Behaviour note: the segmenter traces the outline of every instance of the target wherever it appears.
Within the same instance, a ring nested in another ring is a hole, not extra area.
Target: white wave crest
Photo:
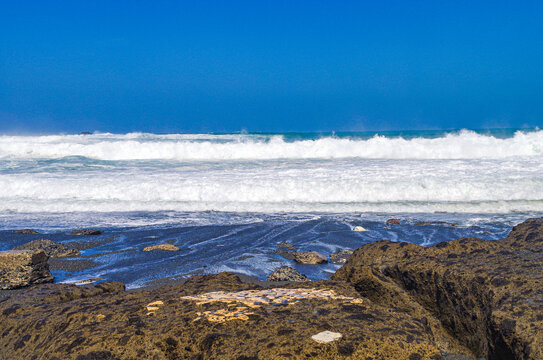
[[[87,136],[75,135],[33,136],[0,136],[0,158],[59,158],[78,156],[101,160],[163,160],[196,161],[295,159],[327,159],[350,158],[373,159],[501,159],[517,157],[543,157],[543,130],[527,132],[517,131],[513,137],[503,138],[479,134],[472,131],[463,130],[456,133],[449,133],[439,138],[427,138],[421,137],[410,139],[399,137],[391,138],[377,135],[369,139],[360,139],[327,137],[310,140],[287,141],[281,136],[241,135],[206,135],[198,134],[174,135],[160,135],[136,133],[123,135],[109,134],[102,134]]]

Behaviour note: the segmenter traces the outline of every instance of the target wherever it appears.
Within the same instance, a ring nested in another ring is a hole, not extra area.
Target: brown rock
[[[45,239],[38,239],[14,248],[14,250],[42,250],[50,257],[71,257],[78,256],[81,254],[78,250],[70,248],[65,245],[58,243]]]
[[[307,277],[299,272],[297,270],[287,266],[284,266],[279,268],[274,271],[268,276],[267,281],[276,282],[286,281],[295,282],[299,282],[310,281]]]
[[[29,250],[12,250],[10,251],[4,251],[0,252],[0,289],[13,289],[28,286],[34,284],[49,282],[53,282],[53,277],[48,268],[47,261],[48,257],[44,251],[40,250],[35,251]]]
[[[171,251],[178,251],[181,249],[180,248],[172,244],[166,243],[162,244],[161,244],[150,246],[148,246],[143,249],[143,251],[152,251],[156,250]]]
[[[222,273],[217,275],[191,277],[184,285],[167,286],[151,291],[123,291],[116,284],[104,283],[79,287],[61,284],[43,285],[0,303],[0,321],[3,330],[0,339],[1,357],[8,359],[109,359],[219,359],[223,360],[258,359],[366,359],[431,360],[442,359],[440,350],[434,340],[435,336],[424,322],[405,313],[381,307],[360,296],[350,285],[329,281],[299,283],[273,288],[263,288],[253,284],[243,284],[235,274]],[[342,338],[329,344],[321,344],[311,337],[327,331],[341,334]],[[160,304],[157,311],[147,311],[150,304]]]
[[[337,271],[332,279],[346,281],[354,285],[362,295],[380,304],[401,309],[413,315],[422,312],[421,307],[439,319],[443,327],[465,345],[478,357],[494,359],[543,359],[543,218],[528,220],[514,228],[507,238],[495,242],[474,238],[467,238],[440,243],[432,247],[424,247],[411,244],[381,241],[368,244],[355,251],[344,267]],[[432,317],[426,317],[429,325]]]
[[[308,264],[320,264],[327,263],[328,259],[323,255],[317,252],[313,251],[307,251],[305,252],[303,251],[285,250],[280,249],[275,251],[275,254],[278,254],[285,258],[289,260],[293,260],[299,263]]]
[[[294,256],[294,260],[299,263],[308,264],[320,264],[327,263],[328,261],[327,257],[317,252],[313,251],[310,251],[306,252],[296,252]]]
[[[40,233],[36,231],[31,229],[23,229],[19,230],[9,230],[9,232],[17,234],[38,234]]]
[[[348,258],[353,254],[353,250],[345,249],[343,249],[336,253],[332,254],[330,254],[330,262],[334,264],[345,264]]]
[[[387,225],[400,225],[400,220],[398,219],[388,219],[386,222]]]
[[[74,230],[69,234],[72,235],[80,235],[84,236],[97,235],[101,235],[103,232],[103,230],[95,229],[77,229],[79,230]]]
[[[293,244],[286,242],[281,242],[276,246],[286,248],[293,248],[294,246]]]

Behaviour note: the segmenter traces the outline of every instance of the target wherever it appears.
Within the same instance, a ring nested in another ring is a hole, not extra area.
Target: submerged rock
[[[23,229],[19,230],[9,230],[9,232],[17,234],[38,234],[40,233],[36,231],[31,229]]]
[[[38,239],[40,240],[35,240],[14,248],[14,250],[42,250],[50,257],[72,257],[81,255],[79,251],[62,244],[53,242],[53,241],[45,239]]]
[[[294,260],[299,263],[308,264],[323,264],[328,262],[328,261],[327,257],[315,251],[308,251],[306,252],[295,252],[294,256]]]
[[[328,261],[327,257],[315,251],[305,251],[283,250],[280,249],[275,251],[275,254],[278,254],[287,259],[295,261],[299,263],[308,264],[320,264],[327,263]]]
[[[180,249],[179,247],[172,244],[166,243],[165,244],[161,244],[150,246],[145,247],[143,250],[144,251],[153,251],[157,250],[168,251],[179,251]]]
[[[514,227],[506,239],[491,241],[474,238],[465,238],[437,244],[431,247],[424,247],[412,244],[381,241],[368,244],[355,251],[344,267],[340,268],[331,279],[349,282],[359,290],[360,294],[384,306],[399,308],[413,315],[422,311],[421,307],[430,313],[436,315],[445,329],[465,345],[479,358],[502,359],[543,359],[543,218],[528,220]],[[426,316],[428,324],[432,317]]]
[[[287,266],[282,266],[274,271],[268,276],[267,281],[277,282],[286,281],[295,282],[299,282],[310,281],[307,277],[299,272],[297,270]]]
[[[69,234],[72,235],[81,235],[86,236],[95,235],[99,235],[103,234],[103,230],[95,229],[77,229],[79,230],[74,230]]]
[[[41,283],[50,282],[54,279],[48,268],[47,262],[48,257],[43,250],[13,250],[9,251],[4,251],[0,252],[0,289],[13,289]]]
[[[441,225],[451,226],[454,227],[458,225],[457,223],[454,223],[442,221],[430,221],[428,222],[424,221],[420,221],[415,224],[416,226],[420,226]]]
[[[400,225],[400,220],[398,219],[389,219],[386,221],[386,225]]]
[[[277,244],[278,247],[289,248],[293,248],[294,246],[293,244],[286,242],[279,242],[281,243]]]
[[[345,264],[345,263],[349,257],[353,254],[353,250],[346,249],[342,249],[336,253],[330,254],[330,262],[334,264]]]

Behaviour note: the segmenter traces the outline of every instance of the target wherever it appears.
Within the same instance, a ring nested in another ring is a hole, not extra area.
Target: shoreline
[[[543,352],[543,303],[537,298],[543,290],[543,218],[528,220],[514,227],[506,238],[495,241],[467,238],[443,242],[428,248],[404,242],[378,241],[361,246],[329,280],[288,283],[267,283],[230,273],[193,276],[178,283],[161,284],[143,289],[125,291],[122,283],[108,282],[79,286],[60,284],[47,284],[16,292],[15,296],[0,301],[0,317],[5,331],[0,343],[8,351],[3,356],[30,356],[35,352],[43,353],[42,346],[48,346],[44,358],[102,359],[157,358],[229,359],[306,358],[324,359],[337,358],[354,359],[370,357],[411,360],[416,359],[542,359]]]

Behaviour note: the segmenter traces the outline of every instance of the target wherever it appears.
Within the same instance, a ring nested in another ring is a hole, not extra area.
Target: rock
[[[514,227],[506,239],[493,241],[471,238],[466,238],[439,243],[431,247],[424,247],[412,244],[383,241],[368,244],[355,251],[345,265],[336,272],[332,280],[349,282],[359,290],[360,294],[384,306],[397,308],[420,318],[424,310],[438,317],[444,329],[469,348],[477,358],[496,359],[543,359],[543,218],[528,220]],[[427,324],[432,324],[434,320],[427,315]],[[458,351],[446,351],[451,354]]]
[[[0,289],[13,289],[41,283],[50,282],[54,279],[49,270],[47,263],[48,257],[44,251],[40,250],[12,250],[10,251],[4,251],[0,252]]]
[[[296,252],[295,255],[294,260],[299,263],[308,264],[320,264],[327,263],[328,261],[327,257],[317,252],[313,251],[310,251],[306,252]]]
[[[79,230],[74,230],[69,234],[72,235],[81,235],[86,236],[95,235],[99,235],[103,234],[103,230],[95,229],[77,229]]]
[[[179,251],[180,249],[179,247],[172,244],[164,243],[166,244],[161,244],[150,246],[145,247],[143,250],[144,251],[152,251],[156,250],[171,251]]]
[[[78,256],[81,254],[78,250],[70,248],[62,244],[53,242],[53,241],[45,239],[38,239],[14,248],[14,250],[42,250],[46,253],[48,257],[71,257]]]
[[[299,263],[308,264],[318,264],[327,263],[328,261],[327,257],[317,252],[313,251],[306,251],[282,250],[280,249],[275,251],[275,255],[276,254],[280,255],[286,259],[295,261]]]
[[[293,248],[294,246],[293,244],[286,242],[281,242],[276,246],[286,248]]]
[[[360,232],[364,232],[368,230],[366,229],[361,226],[355,226],[353,230],[353,231]]]
[[[458,225],[457,223],[446,222],[442,221],[432,221],[428,222],[424,221],[420,221],[415,224],[416,226],[420,226],[441,225],[445,225],[454,227]]]
[[[398,219],[389,219],[386,221],[386,225],[400,225],[400,220]]]
[[[352,255],[353,251],[354,250],[345,249],[343,249],[334,254],[330,254],[330,262],[334,264],[345,264],[348,258]]]
[[[40,233],[36,231],[31,229],[24,229],[20,230],[9,230],[9,232],[17,234],[38,234]]]
[[[234,274],[222,273],[217,275],[193,276],[183,284],[166,286],[146,291],[126,291],[106,283],[78,287],[64,284],[40,285],[0,302],[0,322],[3,331],[0,337],[1,359],[74,359],[78,356],[82,359],[217,359],[221,360],[307,358],[319,360],[332,359],[366,359],[431,360],[442,359],[440,349],[434,339],[438,336],[424,321],[402,312],[376,305],[364,298],[349,284],[330,281],[309,282],[267,287],[244,283]],[[341,339],[330,344],[319,343],[310,337],[327,329],[343,335]],[[148,311],[147,306],[158,307],[160,310]],[[155,303],[159,298],[163,305]]]
[[[274,254],[282,255],[281,256],[288,260],[293,260],[294,262],[296,251],[292,250],[287,250],[279,249],[274,252]]]
[[[287,266],[284,266],[279,268],[274,271],[268,276],[267,281],[275,282],[286,281],[295,282],[299,282],[310,281],[307,277],[299,272],[297,270]]]
[[[329,343],[338,340],[342,337],[342,334],[334,332],[328,331],[324,331],[310,337],[318,343]]]

